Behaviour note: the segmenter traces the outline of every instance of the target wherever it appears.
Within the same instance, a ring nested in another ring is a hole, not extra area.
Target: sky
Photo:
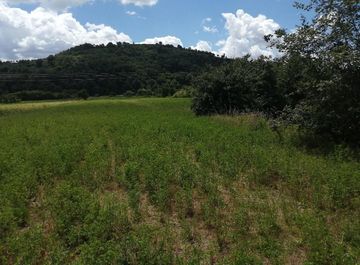
[[[300,14],[292,5],[293,0],[0,0],[0,60],[12,60],[42,58],[83,43],[102,44],[122,42],[151,44],[160,42],[176,46],[179,45],[205,51],[209,51],[220,55],[224,54],[230,58],[241,57],[248,54],[255,58],[261,55],[271,56],[275,57],[279,55],[277,51],[268,47],[264,40],[263,36],[272,33],[281,27],[292,31],[299,22]]]

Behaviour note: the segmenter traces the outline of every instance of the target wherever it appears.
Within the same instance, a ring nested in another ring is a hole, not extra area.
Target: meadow
[[[190,99],[152,98],[116,99],[0,105],[0,264],[303,264],[312,265],[331,264],[352,265],[360,263],[360,162],[346,154],[346,149],[338,148],[327,154],[310,152],[299,145],[296,133],[290,129],[281,131],[282,136],[271,130],[267,121],[258,115],[196,117],[190,110]]]

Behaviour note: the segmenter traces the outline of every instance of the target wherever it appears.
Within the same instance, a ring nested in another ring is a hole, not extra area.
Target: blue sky
[[[223,13],[235,13],[239,8],[254,16],[261,14],[273,19],[283,27],[289,28],[293,28],[299,20],[298,11],[292,7],[293,1],[287,0],[212,0],[160,0],[156,5],[149,7],[137,7],[133,5],[119,5],[117,1],[97,2],[73,9],[72,11],[75,17],[83,23],[89,22],[99,24],[103,23],[111,26],[130,35],[135,42],[139,42],[147,38],[158,36],[174,35],[180,38],[186,46],[192,45],[200,39],[215,41],[226,36],[224,28],[224,20],[221,15]],[[212,18],[212,23],[206,23],[210,26],[215,26],[220,32],[213,34],[204,32],[202,22],[204,18]],[[139,15],[135,16],[126,15],[126,11],[134,11]]]
[[[230,57],[238,57],[243,55],[247,52],[256,56],[263,54],[276,56],[276,52],[269,52],[262,42],[262,36],[280,27],[293,29],[299,21],[300,14],[292,5],[292,0],[180,0],[36,0],[0,0],[0,59],[34,58],[44,56],[83,42],[105,43],[111,41],[122,40],[140,43],[147,39],[146,43],[157,42],[152,38],[172,37],[170,44],[180,42],[183,46],[212,51],[216,53],[223,53]],[[8,44],[1,46],[1,41],[8,37],[12,38],[13,45]],[[20,31],[18,25],[21,18],[24,22],[24,29]],[[87,22],[93,25],[89,29]],[[75,26],[78,22],[82,27]],[[265,17],[258,17],[261,13]],[[163,39],[165,43],[169,39]]]

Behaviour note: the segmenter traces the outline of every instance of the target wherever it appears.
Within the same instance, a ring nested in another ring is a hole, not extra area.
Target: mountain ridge
[[[16,98],[20,100],[54,99],[84,97],[80,95],[98,96],[132,94],[138,94],[162,96],[171,96],[177,91],[191,85],[192,77],[211,67],[218,66],[229,61],[225,58],[217,56],[209,52],[198,51],[192,49],[159,44],[136,44],[120,43],[114,44],[110,43],[105,45],[82,44],[46,58],[33,60],[21,60],[17,62],[0,62],[0,98]]]

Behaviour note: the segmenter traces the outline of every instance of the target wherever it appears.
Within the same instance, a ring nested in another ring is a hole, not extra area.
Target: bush
[[[282,107],[283,103],[283,98],[277,87],[275,72],[274,67],[274,63],[263,58],[256,60],[251,60],[248,56],[241,59],[238,59],[224,66],[215,69],[199,77],[196,81],[196,94],[193,102],[192,109],[197,115],[220,114],[229,114],[245,112],[257,112],[274,113]]]
[[[187,86],[183,88],[174,93],[173,97],[176,98],[192,98],[190,97],[194,96],[194,88],[190,86]]]
[[[129,90],[125,92],[124,95],[126,97],[131,97],[135,95],[136,94],[132,91]]]
[[[292,97],[283,112],[281,118],[289,124],[297,124],[303,129],[314,134],[322,137],[326,136],[329,140],[334,140],[339,143],[345,142],[351,145],[360,145],[360,108],[360,95],[359,91],[360,83],[360,68],[353,67],[342,70],[335,66],[328,63],[312,60],[306,64],[308,68],[307,72],[307,76],[302,78],[294,91],[288,91],[287,95]],[[292,67],[289,63],[284,67]],[[293,100],[296,94],[298,98]]]
[[[140,89],[137,91],[137,95],[140,96],[152,96],[153,94],[151,90],[149,89]]]
[[[78,92],[78,97],[85,100],[89,98],[89,94],[88,94],[87,90],[83,89]]]

